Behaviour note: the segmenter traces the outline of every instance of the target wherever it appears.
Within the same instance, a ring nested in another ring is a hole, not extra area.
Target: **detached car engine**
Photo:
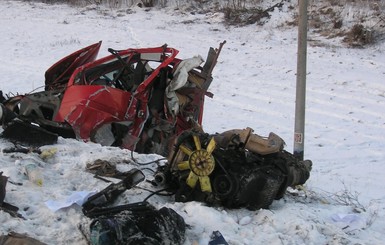
[[[175,190],[175,200],[180,202],[199,201],[215,206],[219,205],[229,208],[245,207],[251,210],[269,207],[273,200],[282,198],[288,186],[302,185],[309,179],[312,164],[311,160],[299,161],[290,153],[283,150],[284,142],[280,137],[271,132],[267,139],[254,133],[250,127],[242,130],[232,130],[219,134],[210,135],[202,132],[186,131],[177,138],[174,150],[169,157],[169,164],[163,167],[155,176],[155,181],[165,183]]]

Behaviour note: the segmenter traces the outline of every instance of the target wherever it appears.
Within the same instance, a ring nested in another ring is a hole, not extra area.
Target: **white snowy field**
[[[305,146],[305,158],[313,160],[313,169],[303,191],[287,194],[283,199],[274,202],[268,210],[251,211],[244,209],[233,210],[212,208],[198,202],[174,203],[172,198],[155,196],[148,200],[157,207],[167,206],[177,211],[191,227],[187,231],[185,244],[208,244],[211,232],[219,230],[231,245],[251,244],[385,244],[385,152],[385,42],[363,49],[347,49],[337,40],[326,40],[309,33],[309,39],[323,41],[325,46],[308,46],[308,62]],[[45,70],[59,59],[81,48],[102,40],[103,44],[99,57],[107,54],[107,48],[123,49],[133,47],[156,47],[165,44],[180,50],[179,57],[186,58],[199,54],[205,57],[210,46],[217,47],[222,40],[227,40],[214,71],[214,80],[209,90],[215,97],[206,99],[203,127],[209,133],[221,132],[229,129],[251,127],[260,135],[267,135],[272,130],[286,141],[288,151],[292,152],[293,144],[296,74],[297,29],[282,27],[284,22],[293,18],[288,11],[276,12],[265,26],[227,27],[222,24],[223,16],[218,14],[181,13],[170,8],[162,10],[134,8],[130,10],[100,10],[93,8],[73,8],[66,6],[3,0],[0,3],[0,89],[5,93],[25,93],[43,89]],[[44,203],[49,200],[63,201],[75,191],[101,190],[108,185],[85,171],[86,164],[97,159],[102,159],[117,163],[122,171],[138,166],[132,162],[130,151],[60,138],[58,144],[45,146],[41,149],[58,149],[54,156],[44,161],[37,154],[3,153],[2,149],[13,146],[10,142],[0,138],[0,170],[14,182],[20,182],[21,186],[8,183],[5,201],[19,207],[26,220],[11,217],[8,213],[0,211],[0,235],[12,231],[27,234],[49,244],[87,244],[76,225],[90,223],[76,205],[53,212]],[[44,183],[42,188],[30,183],[21,172],[24,165],[30,162],[38,163],[43,167]],[[149,193],[140,189],[131,189],[119,198],[120,203],[131,203],[143,200]],[[139,162],[147,162],[161,157],[156,155],[141,155],[133,153]],[[140,186],[150,188],[144,181]],[[144,170],[150,179],[151,172]]]

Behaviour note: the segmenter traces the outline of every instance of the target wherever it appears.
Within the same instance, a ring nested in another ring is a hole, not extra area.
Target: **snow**
[[[187,231],[185,244],[208,244],[210,234],[218,229],[230,244],[383,244],[385,231],[384,147],[385,137],[385,44],[381,43],[362,49],[347,49],[336,40],[324,40],[315,34],[309,34],[308,58],[305,157],[314,161],[311,176],[303,190],[290,190],[283,199],[274,202],[268,210],[251,211],[244,209],[231,210],[209,207],[199,202],[175,203],[171,197],[152,196],[149,201],[157,207],[168,206],[178,212],[191,227]],[[182,13],[171,8],[161,10],[136,8],[117,10],[89,7],[72,8],[65,5],[47,5],[39,3],[2,0],[0,4],[0,31],[2,35],[0,47],[0,89],[6,93],[24,93],[42,89],[45,70],[56,61],[81,48],[101,40],[103,44],[99,57],[107,54],[107,48],[124,49],[130,47],[154,47],[166,44],[180,50],[179,57],[188,58],[198,55],[206,56],[209,46],[216,47],[223,40],[227,40],[214,71],[214,80],[209,90],[215,98],[206,98],[203,128],[210,133],[221,132],[229,129],[251,127],[260,135],[267,135],[272,130],[286,141],[288,151],[292,151],[293,141],[296,75],[297,28],[282,26],[291,16],[286,12],[274,12],[272,19],[263,26],[229,27],[222,24],[222,14]],[[8,183],[5,201],[19,207],[25,220],[12,217],[0,210],[0,235],[12,231],[28,234],[48,244],[87,244],[76,226],[82,223],[86,228],[90,221],[76,205],[53,212],[44,202],[65,200],[76,191],[94,191],[102,189],[108,185],[85,171],[85,165],[99,158],[116,163],[120,171],[138,167],[131,158],[131,151],[61,138],[57,144],[44,146],[43,150],[56,149],[56,153],[45,161],[36,153],[0,153],[0,170],[13,181],[22,185]],[[42,187],[35,186],[22,174],[23,166],[31,162],[40,165],[45,180]],[[132,203],[142,200],[150,194],[143,189],[135,188],[126,192],[119,198],[118,203]],[[138,162],[149,162],[162,157],[155,155],[143,155],[132,153]],[[12,143],[0,138],[0,149],[11,147]],[[143,182],[138,185],[145,188],[153,188],[149,183]],[[143,170],[150,180],[152,172]]]

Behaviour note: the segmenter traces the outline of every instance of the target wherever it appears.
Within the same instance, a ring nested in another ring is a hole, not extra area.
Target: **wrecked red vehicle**
[[[312,165],[310,160],[300,161],[284,149],[284,140],[272,132],[267,138],[253,133],[251,128],[231,130],[211,135],[204,132],[201,127],[205,96],[213,96],[207,91],[212,81],[212,71],[216,63],[224,42],[220,44],[218,49],[210,48],[206,61],[202,67],[203,59],[199,56],[182,60],[177,58],[178,50],[165,46],[153,48],[118,50],[109,49],[111,55],[95,60],[101,45],[99,42],[76,52],[59,61],[46,71],[45,91],[3,99],[0,92],[0,117],[4,130],[0,136],[11,140],[41,145],[54,143],[58,135],[96,142],[106,146],[118,146],[144,153],[156,153],[168,157],[168,164],[159,166],[154,176],[154,185],[173,191],[176,201],[201,201],[211,205],[232,208],[246,207],[252,210],[269,207],[273,200],[282,198],[287,188],[304,184],[310,176]]]
[[[193,128],[202,123],[204,96],[213,96],[207,91],[212,80],[211,74],[224,42],[220,44],[219,49],[210,48],[206,61],[202,67],[203,59],[199,56],[183,60],[176,57],[179,51],[165,45],[160,47],[119,50],[108,49],[111,55],[95,60],[102,43],[98,42],[80,50],[60,60],[45,72],[45,91],[37,92],[5,99],[2,103],[0,116],[4,129],[3,136],[7,134],[6,130],[14,121],[15,117],[33,128],[36,123],[39,127],[34,130],[44,130],[65,137],[72,137],[109,146],[118,146],[144,153],[157,153],[165,156],[174,137],[185,130]],[[29,139],[24,135],[18,138]],[[15,136],[14,132],[9,135]]]

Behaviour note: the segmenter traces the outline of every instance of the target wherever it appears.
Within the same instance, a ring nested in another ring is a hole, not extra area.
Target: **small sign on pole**
[[[295,143],[302,144],[303,142],[303,134],[301,133],[295,133],[294,135],[294,139]]]

